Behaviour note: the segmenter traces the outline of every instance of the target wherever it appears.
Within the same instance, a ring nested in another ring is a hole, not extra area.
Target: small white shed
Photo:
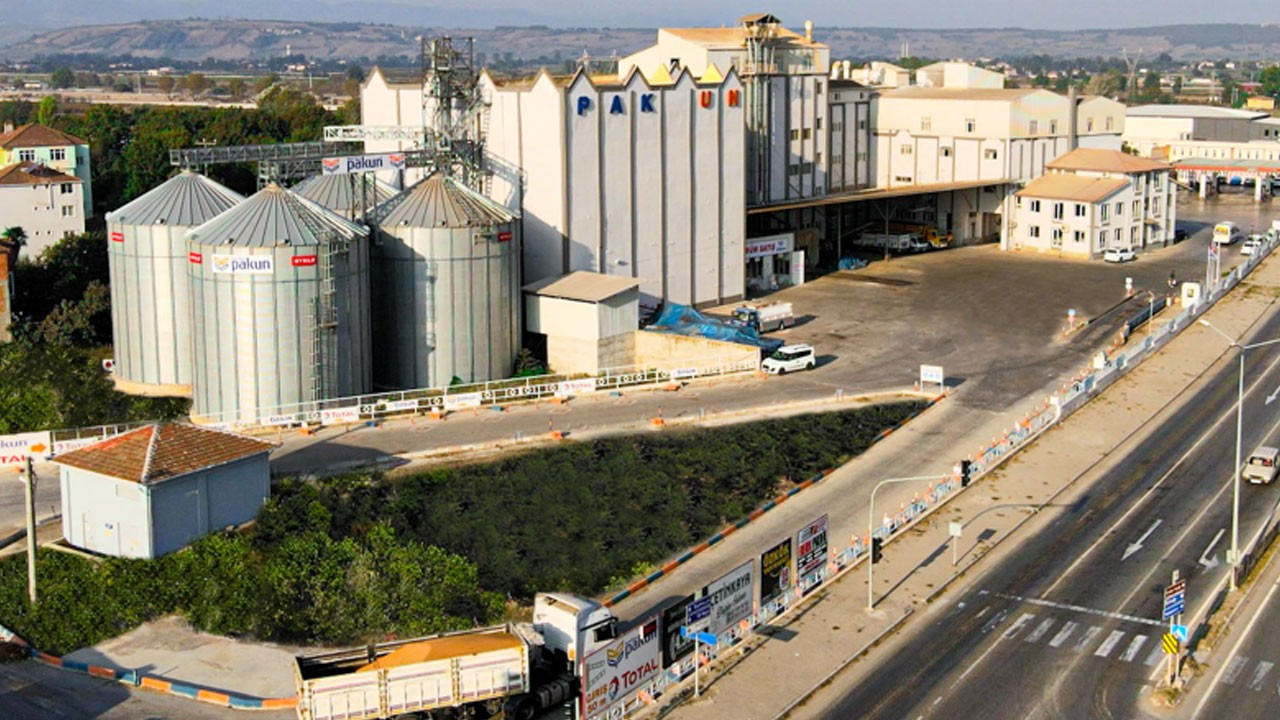
[[[635,334],[639,327],[639,281],[633,278],[582,271],[576,271],[566,275],[549,277],[525,286],[525,331],[546,335],[548,365],[554,373],[593,373],[606,368],[629,366],[635,364]]]
[[[105,555],[132,558],[153,559],[179,549],[207,533],[253,520],[271,492],[268,454],[275,446],[271,443],[236,434],[177,422],[149,425],[55,458],[60,467],[63,537],[72,545]]]

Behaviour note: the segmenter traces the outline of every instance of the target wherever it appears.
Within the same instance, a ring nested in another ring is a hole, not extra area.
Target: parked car
[[[930,243],[923,239],[918,237],[915,237],[910,240],[909,246],[910,252],[925,252],[930,250],[934,247]]]
[[[1263,243],[1263,236],[1255,234],[1246,239],[1242,245],[1241,250],[1241,255],[1252,256]]]
[[[1126,247],[1124,248],[1109,248],[1104,253],[1104,261],[1112,263],[1122,263],[1136,260],[1136,253],[1130,248]]]
[[[816,365],[816,358],[813,347],[806,344],[794,344],[781,347],[762,362],[761,367],[764,371],[771,374],[782,375],[790,372],[811,369]]]
[[[1185,240],[1189,237],[1189,233],[1184,229],[1179,228],[1175,230],[1173,237],[1173,242],[1176,243]]]

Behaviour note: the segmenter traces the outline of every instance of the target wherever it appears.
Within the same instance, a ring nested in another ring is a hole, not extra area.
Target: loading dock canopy
[[[974,181],[909,185],[893,188],[882,188],[848,191],[805,200],[751,207],[746,211],[749,215],[870,200],[875,200],[903,196],[918,195],[1004,185],[1011,183],[1008,179],[991,179]]]
[[[1195,157],[1174,161],[1174,169],[1183,170],[1218,172],[1263,173],[1280,173],[1280,160],[1246,159],[1219,159]]]
[[[640,283],[636,278],[600,274],[586,271],[576,271],[566,275],[549,277],[523,286],[524,292],[546,297],[553,297],[584,302],[599,303],[622,293],[639,287]]]

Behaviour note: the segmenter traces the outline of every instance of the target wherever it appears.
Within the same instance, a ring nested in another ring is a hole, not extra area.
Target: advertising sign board
[[[38,461],[47,458],[50,454],[52,444],[50,432],[46,431],[41,431],[0,436],[0,465],[12,466],[25,465],[28,456]]]
[[[789,536],[787,539],[762,553],[761,558],[760,602],[762,607],[772,602],[783,595],[792,586],[792,541]]]
[[[711,613],[706,630],[718,636],[752,615],[754,597],[753,578],[754,560],[749,560],[703,588],[701,596],[711,599]]]
[[[828,516],[824,515],[802,528],[797,535],[796,553],[797,557],[797,574],[802,584],[823,569],[828,560]]]
[[[594,379],[582,379],[561,381],[557,386],[556,391],[556,395],[560,397],[567,397],[584,394],[593,393],[596,391],[596,384]]]
[[[690,654],[693,650],[693,642],[683,637],[680,632],[680,628],[687,623],[687,610],[694,600],[694,595],[688,595],[662,611],[662,637],[662,665],[664,669],[669,667]]]
[[[403,170],[406,166],[406,159],[404,153],[390,153],[326,158],[322,160],[322,171],[324,175],[391,170]]]
[[[584,718],[588,720],[609,717],[611,709],[623,707],[661,673],[661,652],[657,616],[652,616],[635,628],[584,659],[582,697]]]
[[[444,399],[444,408],[447,410],[455,410],[480,407],[483,399],[483,394],[479,392],[463,393],[446,395]]]
[[[359,406],[348,406],[346,407],[334,408],[321,410],[320,415],[321,423],[325,425],[360,422],[360,410]]]
[[[777,235],[747,239],[745,245],[745,255],[746,259],[786,253],[791,251],[794,240],[794,233],[785,233]]]
[[[215,253],[212,257],[213,272],[221,274],[268,275],[274,273],[274,265],[273,258],[269,256],[221,255]]]

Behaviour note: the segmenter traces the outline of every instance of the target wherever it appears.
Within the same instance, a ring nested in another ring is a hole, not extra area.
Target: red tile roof
[[[35,147],[56,147],[74,145],[88,145],[86,141],[56,129],[37,124],[26,124],[0,135],[0,147],[7,149]]]
[[[81,183],[81,179],[67,174],[38,162],[29,162],[25,163],[17,163],[0,168],[0,185],[39,185],[55,183]]]
[[[197,427],[188,423],[175,422],[149,425],[108,439],[97,444],[55,457],[55,463],[142,484],[153,484],[269,451],[276,446],[271,443],[228,432]]]

